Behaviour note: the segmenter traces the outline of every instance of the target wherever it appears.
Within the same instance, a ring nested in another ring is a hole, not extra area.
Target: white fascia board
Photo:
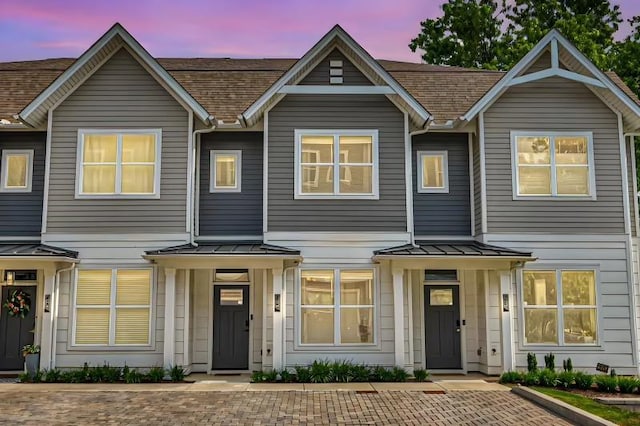
[[[201,121],[210,125],[212,116],[152,57],[123,26],[117,23],[110,29],[83,54],[65,71],[26,107],[20,112],[19,116],[21,120],[30,124],[35,124],[30,122],[29,117],[34,112],[51,96],[57,91],[96,54],[102,49],[116,36],[120,36],[125,44],[163,81],[170,88],[174,95],[187,105]]]
[[[507,85],[509,87],[526,83],[540,80],[552,77],[558,77],[601,88],[606,88],[606,86],[599,80],[573,72],[557,68],[551,68],[517,77],[508,82]]]
[[[425,124],[432,118],[431,114],[412,96],[365,50],[343,29],[337,24],[323,37],[297,62],[282,76],[256,101],[242,114],[243,119],[248,123],[252,123],[255,119],[254,115],[258,114],[263,107],[276,95],[277,95],[286,84],[290,80],[299,73],[323,51],[328,46],[336,39],[342,40],[355,54],[360,56],[367,65],[382,78],[383,81],[393,90],[394,94],[399,95],[416,114],[422,119]]]
[[[397,93],[389,86],[348,86],[310,85],[285,85],[277,92],[284,94],[349,94],[364,95],[368,94],[375,95],[388,95]]]
[[[51,262],[53,263],[58,262],[77,263],[81,260],[74,258],[63,256],[40,256],[18,255],[11,255],[9,256],[0,256],[0,261],[28,261],[47,262]]]

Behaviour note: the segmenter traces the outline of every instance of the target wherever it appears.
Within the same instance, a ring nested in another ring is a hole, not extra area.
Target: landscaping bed
[[[168,381],[173,382],[184,382],[185,374],[184,370],[180,366],[175,366],[170,369],[165,369],[161,367],[155,367],[148,369],[144,372],[127,366],[121,368],[107,365],[91,367],[86,362],[82,369],[64,370],[53,369],[49,370],[39,370],[32,374],[26,373],[20,374],[18,378],[19,382],[24,383],[124,383],[128,384],[141,383],[159,383]]]

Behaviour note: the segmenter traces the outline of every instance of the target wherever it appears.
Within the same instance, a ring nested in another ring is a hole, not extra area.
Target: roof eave
[[[471,259],[484,260],[482,259],[491,260],[501,260],[519,262],[528,262],[537,260],[537,258],[532,256],[512,256],[490,255],[426,255],[428,254],[423,255],[381,254],[372,256],[373,261],[386,260],[400,260],[404,259],[409,260],[422,260],[437,259],[460,260],[467,260]]]
[[[191,260],[207,258],[230,258],[263,259],[267,258],[289,260],[293,260],[301,262],[304,258],[298,254],[235,254],[231,253],[219,254],[213,253],[191,254],[185,254],[169,253],[167,254],[148,254],[141,256],[146,260],[158,260],[176,258],[184,260]]]

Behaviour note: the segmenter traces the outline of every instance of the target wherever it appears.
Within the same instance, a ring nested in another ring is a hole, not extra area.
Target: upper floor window
[[[31,192],[33,168],[33,162],[34,150],[2,150],[2,157],[0,165],[0,191],[5,192]]]
[[[448,160],[447,151],[419,151],[417,154],[417,171],[418,183],[417,187],[419,193],[449,193],[448,172]]]
[[[593,160],[592,132],[511,132],[515,181],[514,186],[514,198],[565,197],[580,197],[595,198],[595,178]]]
[[[211,171],[210,192],[241,192],[241,168],[242,158],[240,150],[211,150]]]
[[[80,197],[99,198],[119,197],[134,198],[159,198],[160,174],[161,130],[80,130],[79,132],[78,161],[78,171],[76,195]]]
[[[295,130],[296,185],[295,198],[312,198],[319,199],[342,198],[351,198],[378,199],[378,130]]]

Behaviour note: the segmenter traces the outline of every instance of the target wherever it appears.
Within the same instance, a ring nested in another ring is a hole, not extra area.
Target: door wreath
[[[4,301],[3,307],[7,308],[9,316],[16,317],[25,318],[30,310],[30,303],[31,303],[29,295],[21,289],[17,289],[10,293],[9,297]]]

